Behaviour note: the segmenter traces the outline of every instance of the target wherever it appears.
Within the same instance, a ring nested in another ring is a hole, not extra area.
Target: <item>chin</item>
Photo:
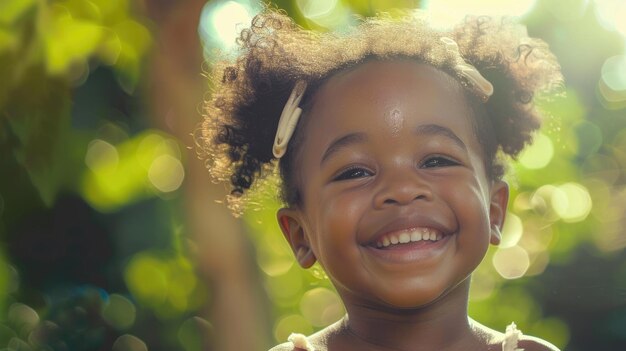
[[[429,286],[428,288],[422,287],[424,286],[403,289],[396,287],[393,289],[389,289],[381,293],[378,297],[381,302],[388,307],[398,310],[416,310],[429,307],[441,300],[449,298],[454,298],[453,296],[461,297],[461,295],[453,293],[456,291],[460,292],[465,289],[457,289],[464,284],[462,283],[447,289],[443,286]]]
[[[428,307],[436,302],[445,296],[445,293],[438,292],[425,293],[424,291],[414,292],[409,292],[401,294],[396,290],[392,296],[381,297],[381,301],[389,308],[400,310],[414,310]]]

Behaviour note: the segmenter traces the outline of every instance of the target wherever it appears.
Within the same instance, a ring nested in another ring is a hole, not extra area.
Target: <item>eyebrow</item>
[[[423,125],[417,127],[414,133],[419,136],[424,135],[436,135],[443,136],[451,140],[458,146],[465,151],[467,151],[467,147],[463,141],[450,129],[446,127],[440,125],[434,124],[429,124]]]
[[[352,133],[339,137],[332,142],[323,154],[320,164],[322,165],[334,154],[351,145],[365,142],[368,138],[366,134],[362,132],[358,132],[356,133]],[[458,146],[466,152],[467,148],[464,142],[449,128],[435,124],[428,124],[426,125],[420,125],[415,129],[414,134],[418,136],[428,135],[435,136],[442,136],[447,138],[454,142]]]
[[[351,133],[340,137],[334,140],[329,146],[324,153],[321,160],[321,165],[334,154],[347,147],[351,145],[365,142],[368,138],[366,134],[361,132],[356,133]]]

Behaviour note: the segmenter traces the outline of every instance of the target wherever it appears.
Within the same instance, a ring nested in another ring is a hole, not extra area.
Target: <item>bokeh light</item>
[[[90,169],[95,173],[101,173],[114,172],[119,162],[119,157],[116,147],[105,141],[98,139],[94,139],[89,143],[86,155],[85,156],[85,163],[89,169]]]
[[[276,303],[284,303],[289,304],[290,301],[298,298],[302,291],[304,286],[304,282],[299,267],[294,266],[284,274],[277,276],[269,277],[266,284],[270,296],[278,302]]]
[[[84,175],[82,185],[82,191],[86,199],[95,207],[102,211],[112,211],[124,204],[152,196],[157,192],[170,193],[179,189],[185,177],[185,173],[178,144],[174,139],[160,132],[152,131],[147,131],[134,137],[122,141],[115,145],[101,139],[95,139],[89,143],[85,157],[85,162],[89,169]]]
[[[602,67],[600,80],[598,84],[598,89],[605,106],[611,109],[618,109],[622,107],[626,104],[626,55],[616,55],[606,59]]]
[[[626,91],[626,55],[616,55],[618,56],[613,56],[606,59],[602,67],[601,73],[601,77],[604,82],[608,88],[612,90],[617,92]]]
[[[40,318],[37,312],[32,308],[28,305],[16,302],[16,303],[11,304],[8,310],[6,322],[10,324],[17,333],[17,335],[26,338],[34,328],[38,325]]]
[[[227,1],[209,1],[202,9],[198,31],[202,42],[205,48],[205,57],[213,57],[212,49],[218,49],[223,54],[233,54],[233,51],[236,47],[236,41],[242,29],[248,26],[252,18],[260,9],[259,5],[256,1],[240,0],[231,0]]]
[[[602,26],[609,30],[613,30],[617,31],[626,37],[626,21],[623,20],[626,18],[626,2],[622,0],[594,0],[596,17]]]
[[[334,292],[329,289],[321,287],[318,287],[310,290],[303,294],[300,303],[300,309],[303,316],[315,327],[321,327],[329,325],[340,319],[345,312],[340,299],[336,292]]]
[[[269,276],[278,276],[286,273],[294,266],[295,262],[293,254],[288,250],[282,249],[283,246],[287,246],[286,243],[281,243],[285,245],[275,245],[276,241],[263,241],[258,249],[258,256],[257,261],[262,271]]]
[[[534,137],[534,142],[521,153],[519,157],[519,163],[527,169],[540,169],[546,167],[551,161],[554,154],[554,147],[551,139],[542,133],[537,133]]]
[[[136,317],[136,309],[134,304],[127,298],[118,294],[111,294],[103,307],[102,314],[103,318],[112,326],[117,329],[122,330],[129,329],[134,324]]]
[[[530,265],[530,259],[527,251],[519,246],[513,246],[513,247],[498,249],[494,254],[492,261],[494,267],[501,276],[506,279],[516,279],[524,276]]]
[[[588,191],[583,185],[576,183],[567,183],[559,186],[552,194],[551,201],[552,207],[562,220],[566,222],[578,222],[584,220],[592,209],[592,201]]]
[[[183,166],[180,160],[170,155],[164,154],[154,159],[148,171],[148,177],[151,183],[160,191],[166,193],[177,190],[182,184],[185,174]]]
[[[144,341],[135,336],[129,334],[125,334],[116,339],[112,347],[112,351],[148,351],[148,348]]]
[[[205,339],[213,334],[213,327],[211,323],[201,317],[195,316],[185,320],[179,328],[177,336],[180,343],[186,351],[205,350],[204,343]]]
[[[146,251],[136,254],[128,264],[124,274],[126,283],[133,297],[141,304],[153,308],[160,317],[167,318],[180,315],[199,306],[206,297],[204,290],[198,281],[190,261],[186,258]]]
[[[296,0],[296,5],[304,17],[309,21],[319,26],[330,29],[336,29],[348,23],[351,13],[341,0]]]
[[[553,198],[553,194],[559,190],[555,186],[550,184],[547,184],[540,187],[532,194],[530,199],[530,203],[533,209],[538,215],[542,216],[544,220],[549,221],[555,221],[559,219],[557,215],[554,212],[551,206],[551,202]]]
[[[313,328],[310,323],[301,315],[297,314],[293,314],[279,318],[274,328],[274,336],[275,340],[282,342],[287,341],[288,336],[294,333],[301,333],[305,335],[312,334]]]

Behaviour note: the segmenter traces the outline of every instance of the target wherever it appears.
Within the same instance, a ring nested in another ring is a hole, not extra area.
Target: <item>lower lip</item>
[[[387,247],[380,248],[371,246],[367,246],[366,248],[372,255],[381,260],[391,263],[395,263],[404,264],[414,262],[418,262],[423,263],[427,261],[435,259],[442,254],[452,235],[447,235],[437,241],[430,241],[424,240],[416,242],[411,242],[404,244],[391,245]]]

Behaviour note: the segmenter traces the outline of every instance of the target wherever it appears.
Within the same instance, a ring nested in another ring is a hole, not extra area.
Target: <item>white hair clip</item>
[[[473,66],[464,61],[460,54],[458,44],[452,39],[448,37],[441,37],[440,40],[445,44],[447,49],[457,54],[460,60],[455,67],[463,77],[467,79],[473,86],[483,94],[483,100],[486,101],[493,93],[494,89],[492,84],[480,74],[480,72]]]
[[[280,117],[274,142],[273,147],[273,155],[277,158],[281,158],[285,153],[287,149],[287,144],[292,136],[302,111],[302,109],[298,106],[303,96],[307,86],[306,81],[298,80],[295,84],[290,96],[284,107]]]

